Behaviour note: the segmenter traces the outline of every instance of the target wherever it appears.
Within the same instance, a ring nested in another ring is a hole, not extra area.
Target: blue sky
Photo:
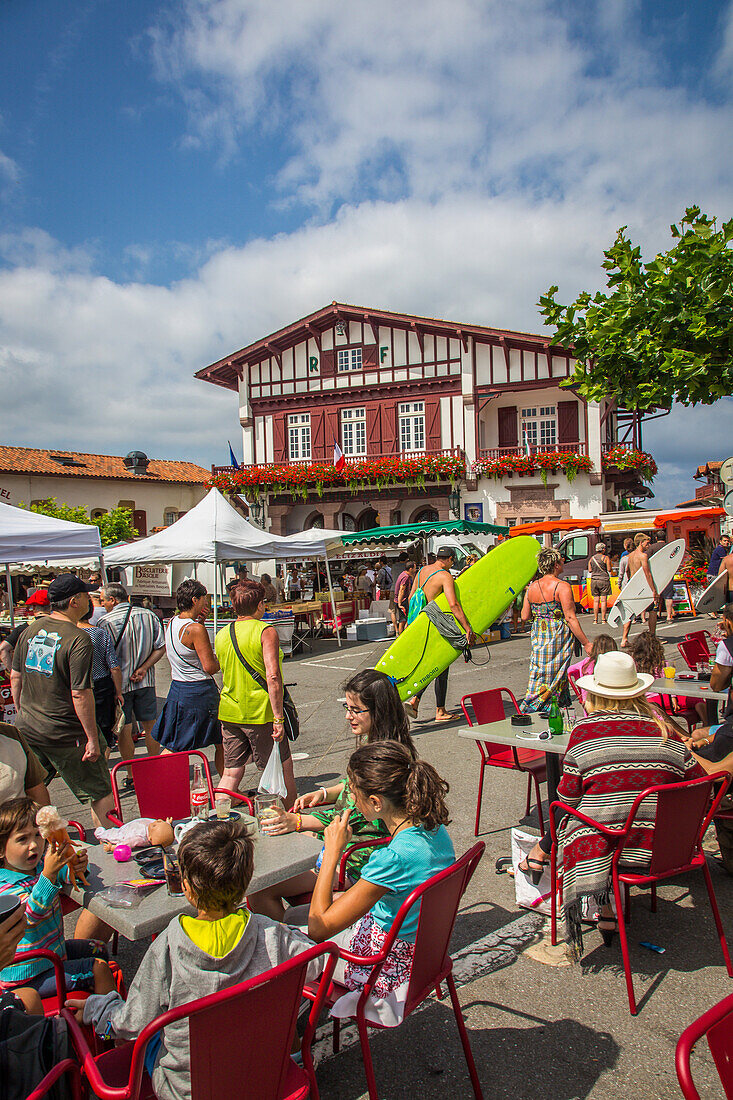
[[[378,0],[348,5],[329,0],[177,0],[5,1],[0,14],[0,368],[14,400],[4,405],[4,441],[124,452],[138,446],[153,455],[222,462],[238,429],[232,397],[191,379],[194,369],[333,299],[540,332],[536,298],[555,282],[565,300],[601,283],[601,253],[624,223],[649,255],[669,245],[668,227],[693,201],[722,218],[731,217],[731,78],[733,74],[733,21],[730,4],[721,2],[494,0]],[[645,441],[660,462],[659,499],[665,505],[692,495],[692,467],[730,450],[726,404],[682,411],[649,426]]]

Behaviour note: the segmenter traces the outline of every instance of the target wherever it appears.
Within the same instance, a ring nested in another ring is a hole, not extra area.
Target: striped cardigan
[[[45,949],[56,953],[62,960],[66,958],[66,949],[63,931],[63,920],[59,895],[68,878],[68,868],[63,866],[55,885],[41,873],[43,864],[41,860],[33,872],[22,872],[7,868],[0,868],[0,893],[12,893],[18,895],[25,903],[25,914],[28,927],[25,935],[18,945],[17,952]],[[47,970],[53,965],[43,958],[22,964],[11,964],[0,971],[0,985],[6,988],[18,987]]]
[[[700,777],[704,774],[681,740],[672,732],[664,741],[655,721],[632,713],[594,713],[580,721],[573,730],[564,760],[562,777],[558,787],[558,798],[605,826],[622,828],[636,795],[646,788]],[[574,818],[566,818],[558,832],[559,854],[563,877],[563,906],[566,910],[582,897],[604,895],[609,890],[613,849],[604,837]],[[641,873],[649,866],[656,813],[656,797],[651,797],[638,808],[634,832],[624,851],[624,864]]]

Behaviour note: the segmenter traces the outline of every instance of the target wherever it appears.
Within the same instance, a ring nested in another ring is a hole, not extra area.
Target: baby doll
[[[140,847],[145,847],[149,845],[167,847],[173,843],[174,837],[171,820],[139,818],[126,823],[120,827],[105,829],[100,827],[95,830],[95,837],[101,841],[106,851],[113,851],[118,844],[128,844],[131,848]]]

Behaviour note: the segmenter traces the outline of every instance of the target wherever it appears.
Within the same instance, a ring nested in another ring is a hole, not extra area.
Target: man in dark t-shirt
[[[14,650],[11,678],[13,696],[18,712],[16,725],[36,753],[53,767],[80,801],[90,803],[94,822],[101,825],[113,806],[110,778],[97,727],[91,677],[93,648],[90,637],[76,625],[89,606],[88,587],[74,575],[64,573],[49,585],[50,614],[40,617],[26,629]]]

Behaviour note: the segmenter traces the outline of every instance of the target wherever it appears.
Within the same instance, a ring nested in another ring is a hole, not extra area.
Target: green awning
[[[508,535],[509,527],[486,523],[461,520],[426,522],[375,528],[359,532],[345,532],[341,535],[344,546],[357,545],[361,543],[393,544],[424,537],[446,535],[489,535],[493,534]]]

